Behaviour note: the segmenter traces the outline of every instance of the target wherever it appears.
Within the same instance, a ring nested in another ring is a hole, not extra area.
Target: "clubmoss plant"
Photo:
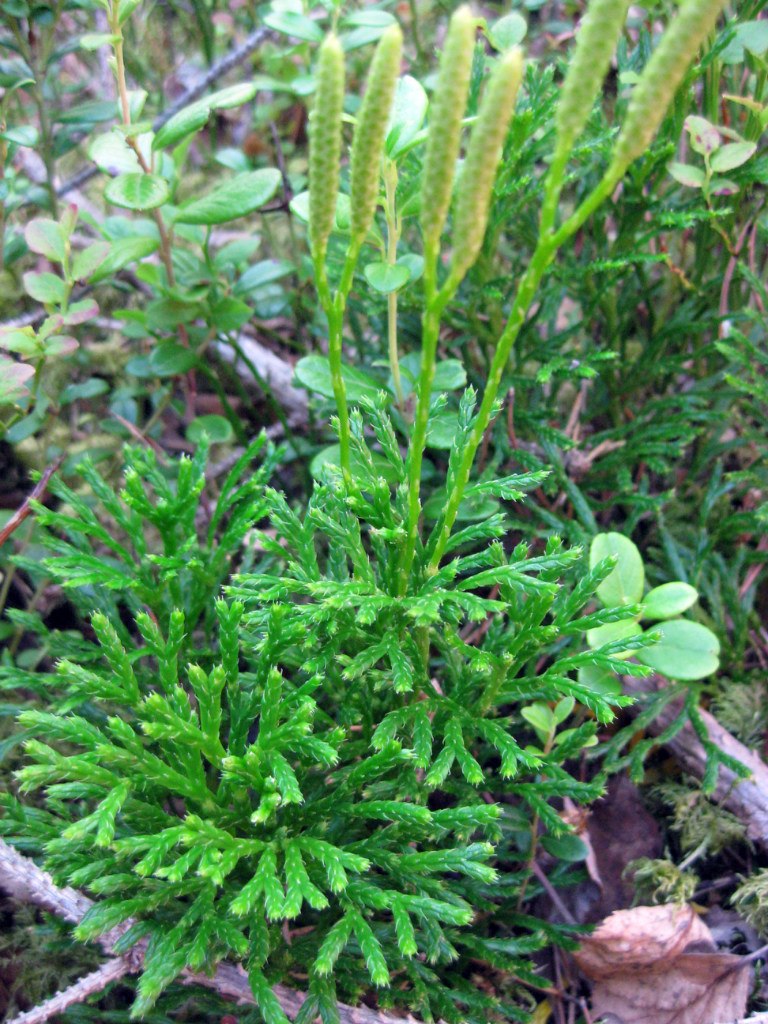
[[[517,47],[501,57],[493,70],[470,140],[458,190],[454,227],[453,248],[450,278],[462,279],[477,259],[486,230],[493,185],[512,115],[523,72],[523,52]]]
[[[656,133],[667,109],[691,63],[715,25],[718,17],[725,4],[725,0],[686,0],[652,55],[633,93],[619,138],[616,143],[608,176],[621,177],[628,166],[644,152]]]
[[[298,510],[265,482],[268,465],[247,484],[236,486],[242,459],[209,506],[203,453],[165,465],[133,452],[121,498],[90,468],[90,486],[111,512],[113,531],[103,528],[86,501],[61,491],[74,509],[43,512],[52,573],[94,610],[93,635],[43,677],[52,706],[20,716],[30,735],[21,786],[45,794],[30,837],[23,805],[7,798],[1,829],[41,852],[58,881],[85,887],[98,900],[77,931],[86,940],[131,920],[116,952],[148,940],[134,1015],[146,1015],[159,995],[184,969],[212,971],[225,957],[243,964],[265,1024],[287,1024],[274,986],[302,982],[308,993],[297,1022],[338,1022],[338,1002],[368,999],[454,1024],[516,1018],[534,1007],[514,982],[489,995],[472,983],[478,958],[515,978],[541,984],[524,955],[568,934],[520,913],[539,833],[543,848],[569,831],[554,801],[588,802],[602,792],[599,774],[585,782],[570,768],[626,698],[602,693],[578,677],[588,667],[646,674],[620,656],[649,647],[653,636],[632,634],[587,648],[587,631],[639,618],[637,603],[595,608],[594,597],[617,565],[614,555],[583,568],[583,553],[552,536],[533,554],[525,543],[504,544],[510,526],[501,512],[478,522],[459,520],[464,501],[488,497],[515,503],[545,480],[543,471],[501,476],[492,466],[471,483],[478,450],[494,415],[508,358],[542,278],[560,249],[615,186],[627,148],[621,137],[605,177],[565,221],[556,223],[564,166],[552,171],[547,188],[551,206],[495,347],[481,402],[471,387],[461,397],[442,507],[431,532],[424,527],[422,478],[429,423],[443,399],[433,393],[443,316],[477,257],[487,224],[496,167],[511,120],[523,63],[519,50],[496,57],[470,138],[447,234],[474,44],[475,17],[463,6],[452,18],[426,137],[421,193],[424,258],[420,367],[412,419],[379,396],[348,406],[342,345],[346,308],[361,252],[374,231],[387,126],[401,55],[400,30],[391,28],[379,42],[352,143],[350,233],[332,240],[340,157],[338,120],[344,87],[339,45],[332,39],[322,48],[311,140],[310,173],[310,235],[320,301],[327,318],[331,382],[338,413],[340,468],[322,468],[307,507]],[[565,91],[561,146],[568,150],[593,102],[598,77],[589,67],[588,83]],[[690,26],[693,10],[713,22],[720,4],[688,0],[670,33]],[[638,97],[671,98],[656,88],[659,59],[639,78]],[[4,689],[27,689],[31,674],[8,668],[0,676]],[[600,36],[602,70],[619,15]],[[662,52],[689,62],[696,51],[673,43]],[[240,570],[217,596],[231,558]],[[580,45],[589,44],[593,13]]]
[[[575,142],[582,133],[600,90],[621,33],[629,6],[628,0],[594,0],[588,7],[579,27],[576,45],[570,59],[568,69],[561,87],[556,112],[556,147],[547,181],[542,211],[542,231],[550,230],[554,222],[563,174]]]

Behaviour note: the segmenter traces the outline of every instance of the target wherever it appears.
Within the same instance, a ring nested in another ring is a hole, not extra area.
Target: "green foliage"
[[[476,1019],[462,993],[429,986],[452,960],[484,949],[484,931],[461,935],[479,905],[500,918],[513,895],[495,864],[515,835],[517,815],[527,803],[555,836],[567,828],[548,801],[554,796],[584,800],[599,792],[599,782],[579,783],[564,767],[577,751],[595,741],[595,722],[584,716],[556,738],[541,736],[533,713],[557,699],[556,722],[573,716],[576,700],[607,721],[611,702],[577,683],[570,675],[586,662],[617,668],[620,642],[586,655],[577,646],[586,624],[580,612],[609,565],[574,590],[563,581],[573,576],[580,555],[551,540],[543,556],[531,557],[523,544],[509,556],[492,540],[501,524],[478,525],[456,536],[463,553],[404,598],[397,597],[399,541],[405,506],[373,472],[360,414],[353,415],[353,437],[363,470],[350,488],[331,472],[300,516],[258,476],[237,492],[224,487],[208,528],[208,549],[178,542],[198,521],[203,454],[172,467],[174,486],[144,452],[130,452],[123,495],[113,495],[90,466],[83,473],[126,536],[114,539],[77,495],[58,486],[74,513],[40,512],[45,526],[68,534],[44,567],[102,609],[91,618],[96,640],[75,660],[61,659],[46,683],[58,710],[29,709],[20,715],[29,763],[18,773],[23,791],[44,790],[48,810],[37,817],[34,836],[56,878],[100,896],[76,932],[89,939],[130,918],[137,921],[120,945],[150,939],[133,1013],[141,1016],[183,968],[208,969],[224,956],[245,962],[265,1019],[282,1019],[265,986],[307,970],[311,997],[355,996],[363,963],[371,984],[387,987],[394,971],[402,979],[391,997],[448,1020]],[[253,538],[265,566],[235,576],[224,599],[201,609],[198,595],[212,592],[247,529],[266,514],[273,529]],[[403,478],[391,424],[378,407],[368,409],[369,422]],[[440,687],[427,675],[414,631],[429,629],[440,668]],[[475,647],[461,638],[465,627],[492,614],[495,624]],[[516,798],[514,817],[481,794],[498,791]],[[24,817],[11,801],[2,831],[12,836]],[[300,923],[303,937],[287,946],[280,924]],[[149,531],[163,538],[163,556],[145,553]],[[6,669],[4,687],[25,686],[26,676]],[[532,719],[539,743],[524,744],[523,733]],[[532,668],[545,649],[552,652],[544,673]],[[503,484],[510,493],[532,482],[512,477]],[[94,541],[110,550],[109,559],[91,554]]]
[[[755,872],[739,886],[734,896],[733,901],[734,906],[761,935],[768,935],[768,870],[762,869]]]
[[[24,290],[30,297],[44,306],[47,315],[39,327],[11,325],[0,327],[0,353],[19,356],[18,364],[0,354],[0,367],[4,368],[0,392],[0,411],[13,406],[8,417],[0,417],[0,428],[9,439],[18,441],[41,427],[48,410],[57,411],[58,391],[55,374],[50,373],[50,363],[75,351],[79,344],[69,331],[92,320],[99,312],[98,304],[87,298],[71,301],[77,283],[89,281],[107,258],[109,247],[105,242],[96,241],[73,254],[71,240],[77,224],[78,210],[70,205],[58,221],[48,218],[34,219],[25,226],[24,237],[30,251],[43,257],[59,269],[59,275],[49,271],[25,273],[23,277]],[[19,384],[34,376],[32,389]]]
[[[744,682],[738,682],[723,680],[713,708],[715,714],[719,722],[749,748],[756,748],[765,734],[768,723],[768,694],[765,682],[761,675]]]
[[[720,642],[709,628],[699,623],[676,618],[696,602],[699,593],[690,585],[681,581],[668,583],[652,588],[643,598],[645,573],[641,554],[632,541],[617,532],[595,535],[590,548],[590,563],[593,568],[607,557],[615,558],[615,567],[597,589],[598,597],[606,607],[627,606],[627,615],[595,626],[588,632],[588,641],[593,647],[617,639],[644,635],[639,622],[643,619],[663,622],[663,626],[655,627],[648,635],[657,641],[652,645],[636,652],[640,661],[671,679],[698,680],[716,672],[719,666]]]
[[[49,5],[13,0],[0,16],[0,43],[20,64],[2,68],[0,272],[10,303],[26,293],[33,320],[1,333],[0,386],[17,457],[40,467],[66,455],[46,503],[3,550],[3,714],[20,725],[0,746],[0,757],[25,740],[24,803],[4,797],[3,833],[98,900],[78,935],[86,938],[132,918],[123,943],[150,942],[134,1012],[176,1020],[174,977],[230,959],[244,964],[263,1020],[284,1020],[271,986],[307,978],[301,1022],[336,1020],[336,1000],[367,1000],[445,1022],[520,1018],[534,1006],[519,982],[541,985],[529,957],[551,942],[568,945],[572,931],[527,916],[539,846],[554,859],[546,871],[553,886],[574,882],[587,849],[562,821],[559,802],[594,800],[607,770],[643,775],[647,753],[690,722],[708,752],[704,792],[713,791],[720,763],[744,772],[709,742],[698,708],[703,692],[755,743],[763,738],[754,685],[765,504],[765,290],[754,256],[765,167],[759,144],[766,121],[760,21],[726,25],[703,55],[698,50],[719,4],[688,0],[659,41],[656,9],[621,36],[625,5],[591,3],[561,87],[549,40],[561,34],[544,13],[530,19],[538,38],[514,105],[526,20],[515,11],[488,25],[461,7],[450,21],[439,77],[427,73],[435,24],[414,3],[400,72],[400,33],[390,12],[323,8],[309,16],[276,3],[257,13],[272,33],[245,80],[215,90],[159,123],[174,46],[194,30],[208,64],[221,42],[253,28],[247,5],[214,22],[212,6],[196,1],[157,31],[153,5],[104,0],[109,32],[94,34],[89,1]],[[311,392],[316,418],[298,438],[241,338],[249,332],[298,357],[295,381]],[[723,850],[737,831],[699,792],[686,787],[674,806],[683,848]],[[82,104],[62,90],[58,64],[67,48],[94,71],[99,47],[113,64],[118,102]],[[62,159],[79,146],[98,171],[89,199],[110,216],[73,218],[54,194]],[[677,681],[649,697],[630,726],[608,733],[623,675],[651,667]],[[663,899],[689,895],[694,876],[664,861],[638,866],[637,885]],[[17,151],[38,142],[46,173],[42,189],[26,180]],[[291,456],[252,438],[266,420],[290,442]],[[224,351],[250,369],[265,403],[217,358]],[[682,708],[659,739],[643,730],[676,698]],[[363,81],[373,42],[382,40],[362,105],[343,83]],[[125,452],[124,484],[114,489],[114,454],[130,435],[148,443]],[[616,48],[611,103],[594,104]],[[192,458],[166,459],[162,450],[186,440],[199,446]],[[300,106],[315,91],[307,160]],[[697,155],[681,175],[671,160],[681,140]],[[207,464],[207,436],[218,446],[225,469]],[[51,581],[61,588],[54,616],[46,605]],[[338,445],[323,429],[335,410]],[[478,26],[496,53],[474,44]],[[743,899],[761,906],[760,882]],[[55,47],[67,12],[67,47]],[[479,964],[495,985],[477,986]]]

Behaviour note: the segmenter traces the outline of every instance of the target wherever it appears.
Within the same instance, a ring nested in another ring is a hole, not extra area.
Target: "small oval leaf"
[[[130,173],[120,175],[109,182],[105,189],[105,198],[114,205],[124,208],[139,211],[154,209],[162,205],[169,198],[170,192],[168,184],[162,177],[152,174]]]
[[[133,236],[110,241],[110,248],[106,258],[90,278],[90,284],[96,284],[127,266],[151,254],[158,248],[159,242],[151,236]]]
[[[596,534],[590,548],[590,568],[594,568],[599,562],[612,555],[617,556],[617,565],[610,575],[597,587],[597,593],[604,606],[608,607],[639,603],[642,598],[644,583],[644,569],[642,559],[638,549],[630,539],[616,532]]]
[[[382,262],[375,262],[367,265],[364,269],[365,276],[369,284],[378,292],[386,294],[399,290],[407,283],[410,277],[410,272],[407,266],[395,264],[389,264]]]
[[[205,125],[212,111],[222,109],[227,109],[241,105],[252,100],[258,90],[258,82],[237,84],[220,90],[184,108],[172,117],[157,132],[151,145],[154,151],[176,144]]]
[[[187,224],[210,225],[224,223],[246,215],[260,208],[274,196],[281,181],[280,172],[273,168],[265,168],[257,171],[241,174],[219,186],[203,197],[187,203],[177,210],[174,218],[177,223]]]
[[[650,590],[643,601],[643,613],[642,618],[648,620],[660,620],[669,619],[680,615],[691,607],[699,597],[696,589],[690,585],[680,581],[676,581],[661,585]]]
[[[327,356],[311,355],[303,358],[296,364],[295,375],[298,382],[306,388],[327,398],[334,398],[330,366]],[[379,391],[384,389],[379,383],[361,371],[346,365],[341,368],[348,400],[355,403],[364,397],[375,399]]]
[[[428,97],[421,83],[407,74],[398,80],[386,138],[385,147],[388,155],[395,156],[410,143],[422,127],[428,106]]]
[[[711,160],[712,170],[719,173],[725,172],[739,167],[748,161],[755,152],[757,147],[755,142],[739,142],[725,145],[714,154]]]
[[[186,432],[187,439],[193,443],[199,444],[205,434],[212,443],[223,443],[231,440],[234,434],[233,428],[229,420],[223,416],[215,414],[210,414],[197,417],[188,425]]]
[[[704,171],[700,168],[693,165],[676,162],[672,162],[667,168],[672,177],[681,184],[688,187],[701,188],[705,185],[706,177]]]
[[[702,679],[714,673],[719,667],[720,644],[715,634],[705,626],[689,620],[675,619],[654,628],[661,633],[661,639],[656,645],[637,651],[638,660],[668,678],[685,681]]]
[[[25,240],[30,250],[45,257],[53,262],[63,263],[66,258],[66,237],[60,224],[50,218],[39,218],[29,222],[24,229]]]
[[[515,11],[502,17],[488,28],[488,37],[495,50],[504,51],[520,43],[525,37],[527,33],[527,23],[524,17]]]
[[[597,648],[609,643],[630,638],[642,633],[642,629],[637,621],[630,619],[606,624],[587,631],[587,641],[590,647]],[[625,660],[633,655],[634,651],[625,651],[613,655],[616,659]]]

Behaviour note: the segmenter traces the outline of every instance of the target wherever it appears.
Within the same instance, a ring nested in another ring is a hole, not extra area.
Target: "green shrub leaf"
[[[642,598],[644,583],[644,569],[641,556],[635,544],[628,538],[616,532],[597,534],[590,547],[590,569],[594,568],[602,560],[612,555],[616,555],[617,563],[615,568],[611,573],[597,588],[597,593],[603,604],[607,607],[639,603]]]
[[[151,210],[160,206],[167,201],[170,195],[170,191],[167,181],[158,175],[154,174],[132,173],[127,173],[119,175],[108,183],[105,189],[105,198],[114,205],[124,208],[137,211]]]
[[[227,222],[249,214],[260,208],[274,196],[280,184],[280,173],[277,169],[267,168],[240,175],[219,186],[203,197],[184,204],[176,211],[174,219],[177,223],[188,224],[213,225]]]
[[[695,588],[683,582],[677,581],[661,585],[649,591],[642,602],[643,606],[642,618],[648,620],[659,620],[672,618],[680,615],[692,606],[698,598],[698,593]]]
[[[719,662],[720,643],[714,633],[706,627],[698,623],[681,619],[677,619],[662,623],[655,629],[661,633],[661,640],[654,647],[645,648],[637,652],[638,660],[668,678],[679,680],[695,680],[705,678],[718,670]]]

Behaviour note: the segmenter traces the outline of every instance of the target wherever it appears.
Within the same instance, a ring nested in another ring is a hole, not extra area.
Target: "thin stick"
[[[551,901],[563,917],[566,923],[574,925],[577,923],[574,917],[565,905],[557,892],[538,863],[534,860],[531,864],[531,870],[547,893]]]
[[[32,500],[40,500],[44,495],[51,478],[63,462],[63,456],[60,456],[53,464],[46,468],[33,490],[25,499],[0,532],[0,547],[32,512],[31,504]]]
[[[706,728],[710,741],[722,751],[748,767],[752,773],[749,779],[741,779],[726,765],[719,765],[718,780],[713,798],[745,824],[748,837],[764,850],[768,848],[768,767],[756,752],[748,749],[732,735],[706,710],[700,709],[699,714]],[[689,722],[680,731],[665,744],[677,759],[684,770],[699,778],[703,776],[708,756]],[[624,681],[624,693],[636,696],[654,692],[668,684],[660,677],[635,677],[625,676]],[[680,710],[678,701],[673,701],[671,705],[667,705],[648,727],[652,733],[662,733],[676,718]],[[629,710],[636,713],[643,709],[641,702]]]
[[[31,1010],[18,1015],[6,1024],[43,1024],[55,1015],[64,1012],[67,1008],[103,991],[108,985],[131,972],[130,962],[125,957],[118,957],[107,961],[99,968]]]
[[[0,886],[20,901],[33,903],[73,924],[79,923],[94,903],[88,897],[71,888],[62,888],[56,885],[49,874],[0,838]],[[214,990],[222,996],[238,1003],[256,1004],[247,977],[240,965],[220,964],[213,976],[187,971],[182,972],[178,980],[185,984],[197,984]],[[338,1007],[341,1024],[420,1024],[415,1017],[398,1017],[364,1007],[353,1007],[339,1002]],[[277,984],[273,990],[285,1013],[294,1018],[307,998],[305,993]],[[124,973],[140,971],[143,962],[146,943],[137,943],[130,952],[121,958],[128,964]],[[118,939],[131,925],[132,921],[126,921],[111,931],[99,937],[98,941],[107,954],[111,954]],[[43,1022],[45,1017],[34,1018]]]

